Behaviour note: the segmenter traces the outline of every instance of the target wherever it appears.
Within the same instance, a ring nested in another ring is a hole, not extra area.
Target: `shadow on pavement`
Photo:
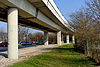
[[[0,56],[7,58],[8,58],[8,54],[4,53],[0,53]]]

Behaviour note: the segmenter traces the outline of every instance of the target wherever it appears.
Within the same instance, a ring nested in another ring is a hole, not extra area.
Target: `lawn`
[[[10,67],[94,67],[95,64],[97,64],[91,61],[86,58],[85,57],[84,55],[74,51],[74,49],[73,45],[69,44],[70,45],[66,45],[56,48],[49,52],[44,53],[41,55],[36,56],[31,58],[28,60],[21,62],[18,63],[13,65],[13,66]]]

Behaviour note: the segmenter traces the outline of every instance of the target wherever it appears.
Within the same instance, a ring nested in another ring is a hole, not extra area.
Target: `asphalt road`
[[[36,46],[40,46],[35,44],[34,44],[32,45],[23,46],[19,45],[18,48],[18,49],[30,47]],[[0,52],[8,51],[8,48],[6,47],[0,47]]]

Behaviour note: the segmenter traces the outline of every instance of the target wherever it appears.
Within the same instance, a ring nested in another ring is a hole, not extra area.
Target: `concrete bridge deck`
[[[69,31],[72,32],[73,30],[73,29],[69,24],[67,21],[60,12],[56,5],[55,4],[53,0],[0,0],[0,10],[1,8],[0,13],[0,20],[5,21],[7,21],[7,11],[11,8],[16,8],[18,9],[19,23],[21,25],[29,27],[35,29],[33,28],[45,31],[54,32],[56,32],[60,30],[64,33],[66,33],[66,31],[69,32]]]

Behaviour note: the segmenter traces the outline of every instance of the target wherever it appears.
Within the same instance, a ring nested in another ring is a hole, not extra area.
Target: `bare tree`
[[[92,26],[90,33],[91,31],[91,36],[92,34],[91,38],[92,42],[91,44],[93,48],[90,48],[91,52],[90,50],[92,56],[91,57],[96,60],[96,61],[100,63],[99,55],[99,51],[98,47],[100,46],[100,0],[90,0],[90,2],[86,1],[86,3],[88,7],[89,8],[87,8],[89,13],[89,17],[90,17],[92,22],[91,25],[92,25],[91,28]],[[93,35],[93,33],[94,33],[94,34]]]
[[[79,51],[83,49],[85,50],[85,54],[90,57],[94,59],[98,62],[100,62],[99,56],[98,53],[98,49],[97,49],[100,44],[100,0],[90,0],[90,2],[86,2],[86,3],[88,7],[89,8],[84,8],[83,10],[83,8],[76,12],[71,14],[70,16],[71,20],[72,21],[70,21],[72,26],[76,29],[75,34],[75,35],[77,39],[77,43],[76,48],[77,46]]]
[[[28,37],[29,41],[32,41],[30,42],[35,41],[37,42],[38,41],[39,42],[43,42],[43,33],[39,32],[35,32],[37,33],[29,33]]]
[[[49,33],[48,38],[49,36],[48,40],[49,38],[49,43],[52,44],[56,44],[57,42],[57,35],[54,33]]]
[[[18,32],[19,38],[18,36],[19,42],[23,41],[27,41],[28,38],[29,28],[20,26],[18,28]]]
[[[6,33],[4,28],[2,26],[0,29],[0,40],[3,41],[7,41],[7,33]]]

